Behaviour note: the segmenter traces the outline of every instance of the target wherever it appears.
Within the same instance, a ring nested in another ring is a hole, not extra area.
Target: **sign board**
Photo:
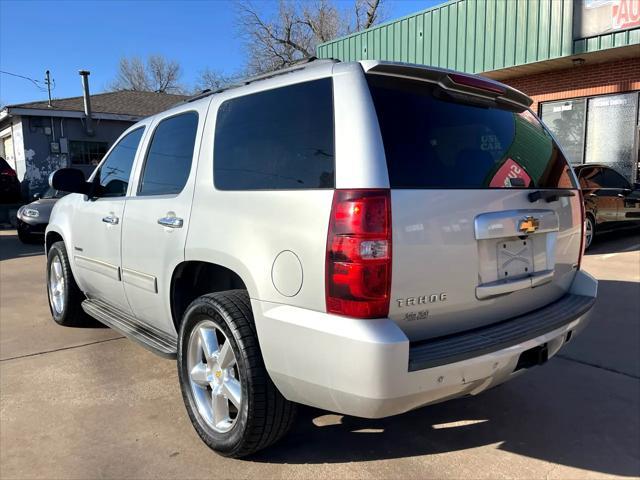
[[[574,39],[590,37],[627,29],[640,27],[640,0],[574,0]]]

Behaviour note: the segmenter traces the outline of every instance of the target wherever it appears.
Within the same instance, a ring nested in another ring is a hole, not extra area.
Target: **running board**
[[[154,353],[163,357],[175,359],[177,355],[177,340],[164,332],[150,325],[141,322],[134,317],[111,306],[102,301],[94,299],[87,299],[82,302],[82,308],[87,314],[109,327],[119,332]]]

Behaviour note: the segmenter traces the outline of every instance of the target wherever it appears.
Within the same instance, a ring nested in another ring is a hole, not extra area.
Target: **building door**
[[[7,136],[2,139],[3,155],[5,159],[11,167],[17,172],[14,154],[12,138],[11,136]]]
[[[637,129],[638,107],[638,92],[624,94],[601,96],[588,99],[585,163],[592,163],[605,164],[618,172],[631,182],[637,168],[637,161],[634,161],[635,153],[635,137]]]

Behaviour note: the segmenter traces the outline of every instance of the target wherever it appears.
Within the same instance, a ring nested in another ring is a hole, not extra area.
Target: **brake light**
[[[506,89],[497,84],[493,82],[475,77],[465,75],[457,74],[453,74],[448,75],[451,80],[456,84],[474,88],[500,94],[506,94]]]
[[[585,227],[586,217],[583,194],[581,188],[578,192],[578,200],[580,204],[581,228],[581,240],[579,254],[579,258],[577,264],[577,269],[580,270],[581,266],[581,262],[585,251],[586,245],[585,239],[586,231]]]
[[[15,171],[13,170],[6,170],[0,172],[0,175],[12,177],[17,177],[17,175]]]
[[[388,316],[391,281],[391,210],[389,190],[335,190],[328,233],[325,271],[326,305],[328,312],[358,318],[375,318]]]

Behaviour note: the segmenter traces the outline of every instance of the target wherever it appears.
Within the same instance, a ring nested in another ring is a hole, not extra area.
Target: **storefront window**
[[[634,162],[634,139],[637,121],[638,92],[618,95],[596,97],[588,99],[588,112],[585,163],[605,163],[631,181],[633,180]]]
[[[586,116],[586,99],[577,99],[558,102],[551,102],[542,104],[541,113],[542,119],[552,133],[553,133],[571,164],[583,164],[585,122]]]

